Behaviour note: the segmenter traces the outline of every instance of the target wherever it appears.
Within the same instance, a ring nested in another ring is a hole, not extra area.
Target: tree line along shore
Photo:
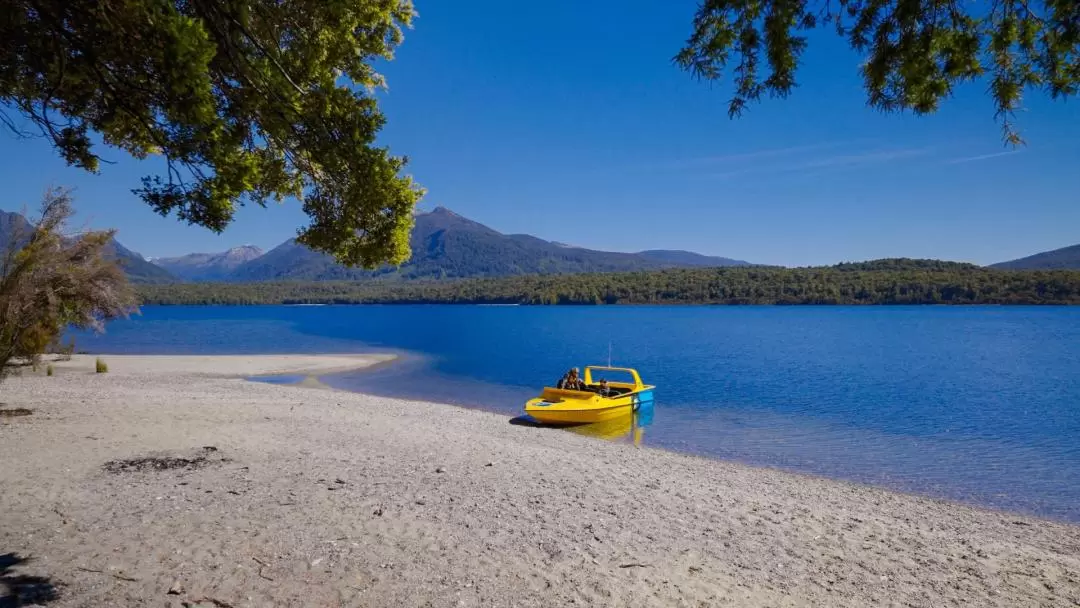
[[[641,304],[821,305],[911,305],[944,304],[1057,305],[1080,304],[1080,271],[1068,270],[1037,271],[998,270],[966,264],[928,260],[882,260],[870,262],[806,268],[740,267],[562,275],[535,275],[438,281],[355,281],[219,283],[186,283],[138,286],[139,298],[146,305],[348,304],[388,304],[421,303],[556,305]]]

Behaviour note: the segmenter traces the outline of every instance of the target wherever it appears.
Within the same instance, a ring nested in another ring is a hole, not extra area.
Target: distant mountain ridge
[[[336,263],[330,256],[311,250],[291,239],[266,252],[254,246],[240,246],[221,253],[199,253],[149,260],[113,240],[107,252],[118,260],[134,283],[204,282],[254,282],[283,281],[455,279],[535,275],[631,272],[680,268],[699,268],[755,265],[745,261],[678,250],[647,250],[634,253],[606,252],[555,242],[524,234],[504,234],[440,206],[429,212],[417,212],[410,240],[412,258],[400,267],[384,267],[373,271],[347,268]],[[898,258],[839,264],[833,268],[843,271],[970,271],[978,266],[947,261]],[[988,266],[993,269],[1028,270],[1080,269],[1080,244]],[[0,210],[0,250],[5,249],[12,236],[33,227],[22,214]]]
[[[659,262],[685,267],[707,267],[740,266],[752,265],[747,262],[724,257],[707,256],[702,254],[681,250],[648,250],[639,252],[635,255]]]
[[[263,250],[255,246],[246,245],[232,248],[227,251],[219,253],[194,253],[176,257],[151,259],[152,263],[163,268],[182,280],[193,281],[214,281],[225,280],[240,266],[263,255]]]
[[[331,257],[308,249],[291,239],[264,254],[239,266],[228,278],[232,281],[321,280],[394,279],[433,279],[495,277],[528,274],[566,274],[647,270],[682,267],[745,266],[749,262],[682,251],[647,251],[636,253],[605,252],[551,242],[530,235],[501,233],[442,207],[437,207],[432,212],[417,213],[410,241],[412,257],[399,268],[385,267],[372,271],[347,268],[335,263]]]
[[[1026,257],[991,265],[992,268],[1015,270],[1042,270],[1065,269],[1080,269],[1080,244],[1039,253]]]
[[[168,283],[177,280],[168,271],[147,261],[139,254],[126,248],[113,238],[106,248],[106,255],[117,260],[131,281],[135,283]],[[0,210],[0,252],[5,251],[13,238],[20,233],[27,233],[33,226],[26,217],[18,213]]]
[[[18,213],[0,210],[0,246],[6,252],[9,243],[16,235],[22,233],[27,234],[32,227],[29,221],[22,215]]]
[[[115,258],[128,276],[129,280],[134,283],[155,284],[176,282],[176,277],[164,269],[148,261],[140,254],[125,247],[113,238],[106,250],[106,255]]]

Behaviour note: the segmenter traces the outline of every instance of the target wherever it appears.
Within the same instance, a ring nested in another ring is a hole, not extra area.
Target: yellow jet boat
[[[583,379],[586,390],[572,390],[545,386],[541,395],[526,402],[524,412],[537,421],[547,424],[585,424],[609,421],[635,412],[643,405],[652,403],[655,386],[643,384],[636,370],[628,368],[593,366],[584,367]],[[629,375],[629,382],[608,381],[608,394],[601,396],[599,382],[594,382],[598,372],[613,372]]]

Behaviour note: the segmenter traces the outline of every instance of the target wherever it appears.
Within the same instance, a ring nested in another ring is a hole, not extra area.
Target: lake
[[[1050,307],[533,307],[499,306],[269,306],[265,307],[148,307],[134,319],[110,324],[104,336],[77,335],[79,349],[102,353],[216,354],[394,351],[403,354],[402,360],[376,370],[329,376],[323,381],[337,388],[480,407],[515,417],[525,399],[556,380],[568,367],[607,363],[610,350],[612,364],[638,368],[646,382],[658,385],[655,408],[650,417],[613,427],[577,430],[616,440],[630,440],[630,424],[643,428],[644,445],[786,469],[1072,521],[1080,523],[1080,308]]]

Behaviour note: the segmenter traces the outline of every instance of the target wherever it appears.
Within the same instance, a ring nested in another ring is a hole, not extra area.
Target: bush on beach
[[[0,379],[13,363],[24,363],[37,367],[41,357],[68,327],[101,331],[105,321],[126,315],[135,310],[136,298],[121,267],[111,254],[113,243],[113,231],[95,231],[67,234],[64,228],[73,214],[71,191],[56,188],[46,191],[37,225],[16,224],[7,236],[8,241],[0,252]]]

